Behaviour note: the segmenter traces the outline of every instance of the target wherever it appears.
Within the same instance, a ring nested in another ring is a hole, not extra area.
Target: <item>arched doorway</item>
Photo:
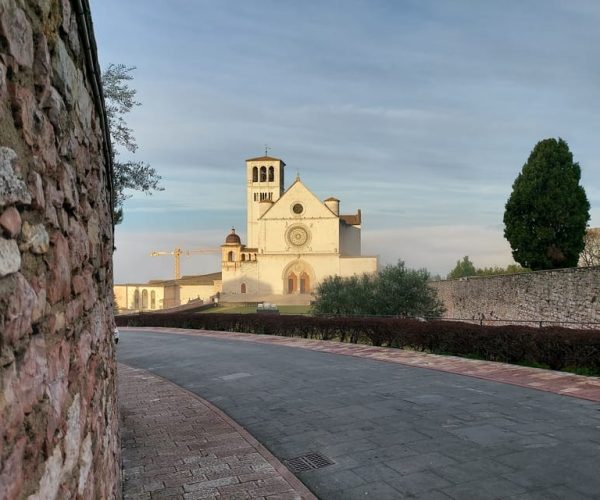
[[[137,288],[134,292],[133,299],[133,309],[139,309],[140,307],[140,294],[138,289]]]
[[[145,288],[142,292],[142,309],[148,309],[148,292]]]
[[[283,293],[290,294],[310,294],[316,280],[314,272],[311,266],[300,258],[289,263],[284,269],[282,274],[283,282]]]
[[[290,294],[296,293],[297,289],[297,278],[296,273],[292,272],[288,274],[287,279],[287,293]]]
[[[310,279],[309,275],[305,272],[300,273],[299,289],[299,293],[304,294],[310,293]]]

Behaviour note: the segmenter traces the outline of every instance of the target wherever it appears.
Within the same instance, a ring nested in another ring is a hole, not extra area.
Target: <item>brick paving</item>
[[[255,499],[275,500],[312,499],[317,498],[267,450],[240,426],[211,404],[188,391],[146,371],[119,364],[118,370],[123,464],[123,491],[125,499]]]
[[[452,356],[446,356],[389,348],[299,338],[229,332],[186,329],[148,327],[129,328],[138,331],[148,331],[198,336],[286,346],[370,359],[441,371],[544,391],[596,402],[600,402],[600,378],[596,377],[583,376],[562,372],[520,366],[503,363],[469,359]]]

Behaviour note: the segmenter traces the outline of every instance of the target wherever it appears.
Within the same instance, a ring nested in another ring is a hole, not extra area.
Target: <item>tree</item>
[[[339,276],[331,276],[322,281],[319,285],[317,291],[317,300],[313,306],[313,310],[318,313],[327,314],[343,314],[348,315],[373,314],[374,291],[373,276],[365,274],[361,276],[355,276],[343,278]]]
[[[476,276],[486,276],[505,275],[509,274],[526,273],[532,271],[517,264],[510,264],[505,268],[497,266],[482,268],[476,268]]]
[[[504,235],[511,245],[513,258],[523,266],[535,270],[577,266],[578,257],[584,246],[583,240],[589,216],[589,203],[583,187],[579,185],[581,174],[580,166],[575,162],[566,142],[559,138],[541,140],[534,148],[513,185],[513,190],[506,204],[504,219],[505,228]]]
[[[442,303],[437,297],[436,291],[428,286],[429,274],[425,269],[415,270],[407,269],[401,260],[397,265],[387,266],[375,275],[369,275],[355,276],[343,278],[338,276],[329,277],[320,283],[316,291],[316,300],[313,305],[313,312],[323,314],[358,315],[398,315],[410,317],[419,317],[438,318],[444,311]]]
[[[517,264],[510,264],[505,268],[497,266],[480,268],[476,268],[470,260],[469,256],[465,256],[462,260],[457,261],[455,268],[448,274],[447,279],[455,279],[463,277],[476,276],[489,276],[511,274],[531,272],[532,271]]]
[[[476,270],[474,264],[470,260],[468,256],[464,256],[462,260],[457,261],[456,265],[450,272],[447,277],[447,279],[454,279],[463,277],[472,276],[476,275]]]
[[[600,228],[588,228],[584,237],[584,248],[580,256],[579,264],[582,266],[600,266]]]
[[[150,194],[154,191],[159,191],[163,189],[160,185],[161,178],[153,167],[142,161],[119,161],[119,149],[122,148],[134,154],[138,147],[132,129],[128,127],[125,117],[134,107],[142,105],[135,100],[136,90],[131,88],[128,83],[133,79],[132,72],[136,67],[127,67],[121,64],[109,64],[102,75],[102,81],[108,125],[113,147],[113,158],[114,176],[113,180],[114,200],[114,217],[115,223],[120,223],[123,218],[123,205],[126,199],[130,197],[126,190],[135,190]]]
[[[410,317],[418,317],[437,318],[441,316],[444,311],[443,303],[438,299],[436,290],[428,286],[430,275],[426,269],[407,269],[403,261],[399,261],[396,265],[388,265],[379,272],[375,284],[374,302],[378,315],[398,315]]]

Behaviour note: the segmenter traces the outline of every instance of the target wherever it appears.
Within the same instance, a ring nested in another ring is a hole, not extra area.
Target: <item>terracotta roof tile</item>
[[[216,273],[207,274],[203,275],[188,275],[184,276],[178,280],[153,280],[148,283],[148,285],[153,286],[161,286],[184,285],[212,285],[214,281],[222,280],[222,275],[221,271]]]
[[[348,225],[360,225],[362,219],[361,214],[361,210],[359,209],[356,214],[348,215],[341,215],[339,216],[340,220]]]

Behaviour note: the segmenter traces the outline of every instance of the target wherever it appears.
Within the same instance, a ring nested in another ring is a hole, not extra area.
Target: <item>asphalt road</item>
[[[119,361],[158,374],[212,402],[238,422],[282,461],[315,451],[331,459],[335,464],[296,474],[315,494],[324,499],[393,499],[400,498],[445,499],[600,499],[600,404],[514,386],[424,369],[275,345],[146,332],[122,331],[118,351]]]

